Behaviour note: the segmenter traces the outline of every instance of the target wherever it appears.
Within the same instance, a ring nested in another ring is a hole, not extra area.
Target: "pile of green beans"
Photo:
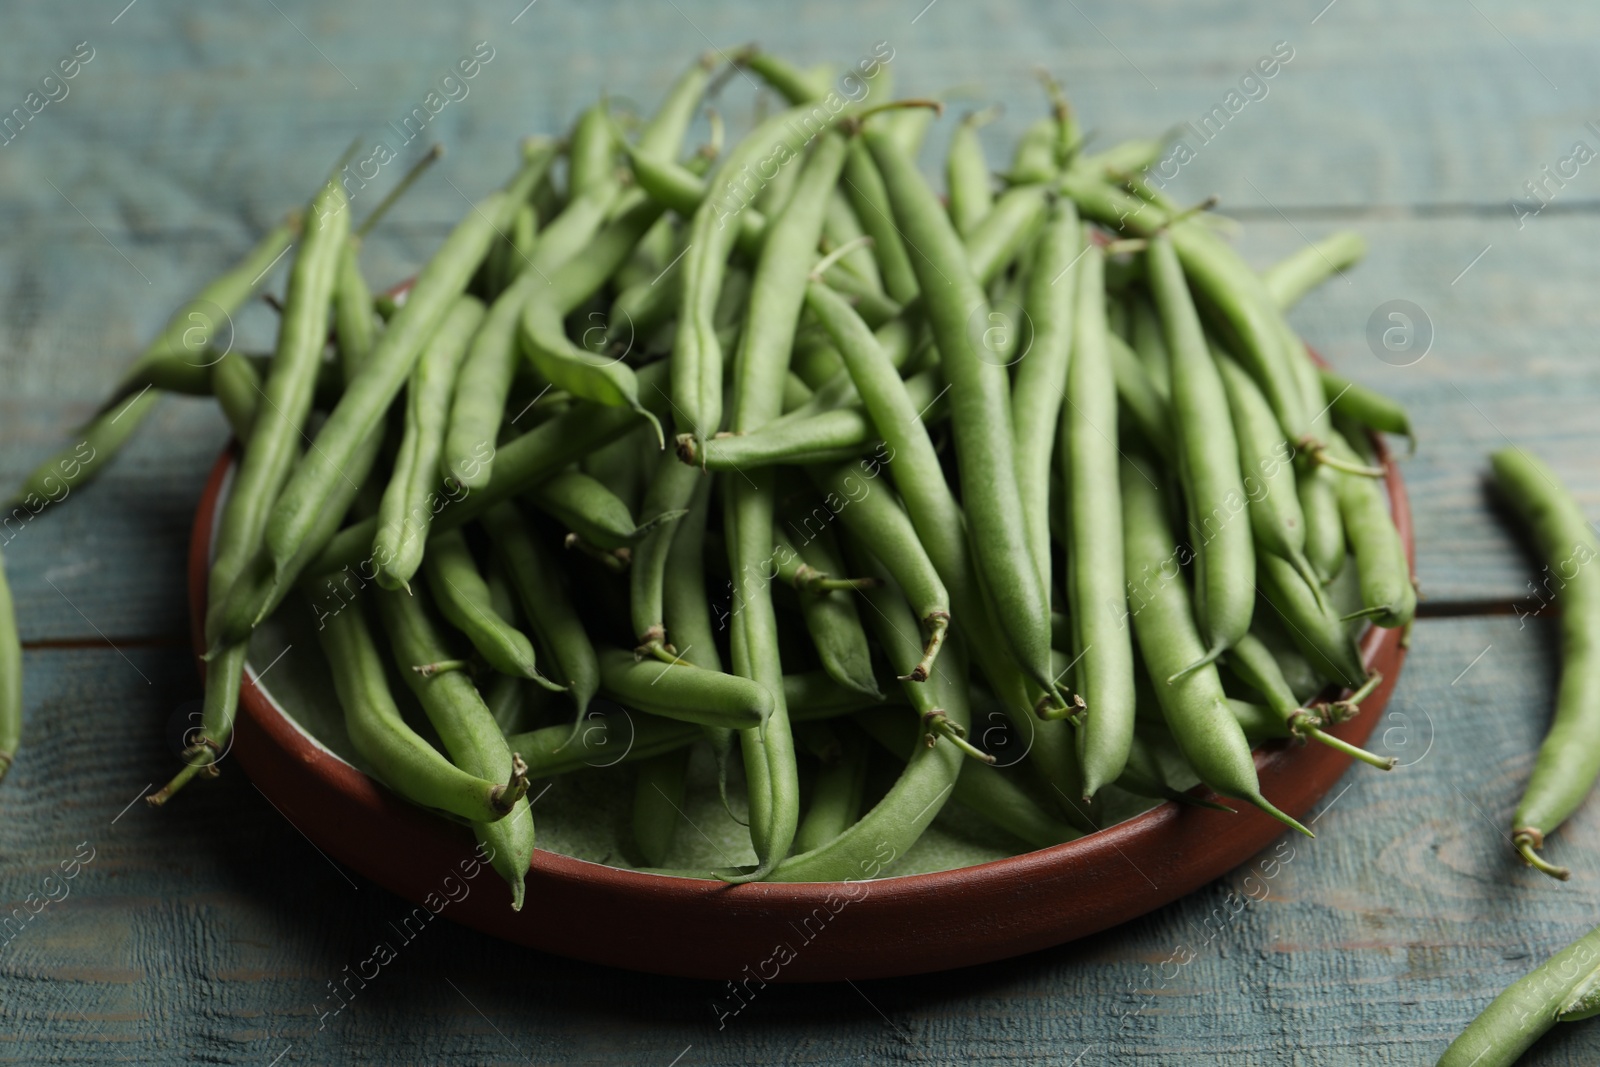
[[[1407,626],[1415,606],[1410,573],[1365,445],[1367,430],[1410,434],[1403,411],[1374,392],[1317,371],[1282,308],[1362,252],[1347,235],[1258,275],[1215,236],[1210,221],[1158,201],[1123,177],[1161,149],[1144,140],[1083,156],[1081,130],[1058,88],[1001,173],[986,160],[982,119],[963,121],[943,162],[948,207],[916,161],[932,107],[890,97],[886,64],[863,63],[849,101],[831,88],[832,75],[750,48],[734,59],[791,105],[727,147],[685,150],[716,63],[693,62],[654,115],[628,128],[603,100],[584,110],[567,135],[526,141],[510,179],[473,205],[398,300],[375,300],[362,271],[343,189],[331,181],[313,195],[298,228],[277,346],[266,361],[229,354],[208,370],[175,365],[176,319],[118,388],[215,393],[243,445],[219,527],[207,607],[207,700],[203,728],[161,803],[226,749],[252,631],[275,611],[306,613],[316,626],[360,764],[400,796],[469,823],[520,902],[535,835],[529,780],[614,766],[634,784],[633,837],[618,861],[688,877],[825,881],[862,877],[912,849],[947,802],[966,806],[1014,850],[1063,843],[1152,798],[1222,806],[1167,781],[1182,760],[1207,789],[1301,827],[1260,792],[1250,745],[1310,739],[1385,766],[1322,730],[1373,689],[1352,642],[1358,626]],[[750,830],[747,860],[710,871],[687,862],[682,812],[701,745],[715,763],[722,802]],[[248,294],[244,273],[288,245],[285,229],[196,300],[233,308]],[[1349,545],[1362,599],[1342,617],[1325,586]],[[0,692],[0,771],[11,761],[18,700]],[[1301,707],[1289,686],[1314,672],[1328,699]],[[975,729],[976,707],[999,709],[997,729]]]

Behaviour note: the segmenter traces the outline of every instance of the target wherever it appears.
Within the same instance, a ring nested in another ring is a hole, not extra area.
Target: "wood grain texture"
[[[556,132],[602,90],[648,105],[695,52],[757,39],[807,62],[852,60],[889,40],[903,91],[949,90],[956,112],[1002,100],[1007,113],[983,134],[993,158],[1040,109],[1034,64],[1062,73],[1087,123],[1109,141],[1200,118],[1276,40],[1291,42],[1296,57],[1172,183],[1181,200],[1216,192],[1246,223],[1240,247],[1261,264],[1338,225],[1360,228],[1373,248],[1367,264],[1309,298],[1294,319],[1340,371],[1394,393],[1412,409],[1423,447],[1405,466],[1418,532],[1420,577],[1432,611],[1475,611],[1516,598],[1532,569],[1480,488],[1484,452],[1510,438],[1539,450],[1600,516],[1593,281],[1600,252],[1600,170],[1588,165],[1520,230],[1507,202],[1581,139],[1598,148],[1594,5],[1418,2],[1399,11],[1376,0],[1305,4],[826,2],[779,10],[698,0],[615,9],[542,0],[516,17],[522,3],[203,6],[121,1],[102,6],[17,5],[0,36],[0,111],[10,110],[78,40],[97,50],[70,90],[0,151],[0,478],[9,485],[63,438],[176,303],[243,253],[257,233],[303,197],[352,136],[381,137],[475,41],[490,41],[497,56],[428,129],[450,153],[371,242],[364,262],[380,283],[414,271],[473,198],[502,180],[518,135]],[[716,986],[619,973],[529,953],[442,922],[402,945],[403,902],[325,861],[237,772],[201,786],[161,813],[128,803],[171,769],[168,739],[198,706],[193,666],[183,649],[183,545],[194,500],[223,436],[222,421],[200,404],[168,400],[100,483],[40,515],[5,546],[28,652],[26,748],[0,795],[0,906],[18,907],[87,840],[96,858],[0,951],[0,1062],[439,1063],[823,1063],[856,1062],[1371,1064],[1427,1062],[1497,990],[1593,923],[1600,897],[1600,810],[1589,804],[1550,845],[1575,881],[1556,887],[1513,863],[1502,833],[1548,713],[1556,673],[1550,623],[1503,616],[1424,620],[1380,738],[1407,766],[1386,776],[1358,767],[1324,805],[1315,842],[1299,842],[1150,917],[1069,947],[943,976],[832,987],[763,989],[719,1030]],[[1427,358],[1402,369],[1376,359],[1366,337],[1372,311],[1394,298],[1421,305],[1437,335]],[[1553,1033],[1528,1059],[1538,1065],[1594,1062],[1600,1023]],[[328,989],[386,939],[399,955],[336,1016]],[[269,346],[271,314],[258,304],[237,316],[239,347]],[[750,117],[755,95],[737,78],[719,104],[737,125]],[[1229,920],[1229,891],[1266,890]],[[937,129],[923,161],[931,166],[947,135]]]

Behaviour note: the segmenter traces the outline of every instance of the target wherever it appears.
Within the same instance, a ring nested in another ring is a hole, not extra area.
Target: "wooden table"
[[[1372,245],[1366,264],[1307,299],[1294,321],[1343,373],[1397,395],[1413,412],[1421,448],[1404,466],[1416,514],[1424,609],[1405,676],[1373,743],[1402,759],[1393,774],[1355,768],[1315,812],[1316,842],[1294,841],[1265,898],[1225,923],[1203,926],[1248,868],[1144,919],[1077,944],[955,974],[821,987],[773,988],[719,1031],[712,985],[611,971],[527,952],[445,923],[429,929],[338,1015],[319,1018],[330,984],[383,937],[405,905],[319,855],[238,772],[156,811],[134,801],[171,771],[170,738],[199,706],[194,666],[185,644],[183,557],[192,508],[225,429],[208,405],[168,399],[104,478],[21,527],[4,547],[26,645],[26,747],[0,798],[0,903],[12,908],[75,854],[93,856],[60,900],[0,947],[0,1060],[14,1062],[769,1064],[866,1062],[1347,1064],[1428,1062],[1499,989],[1595,922],[1600,901],[1600,804],[1580,812],[1550,846],[1575,879],[1559,886],[1513,862],[1504,831],[1550,709],[1557,664],[1552,621],[1518,616],[1533,566],[1484,494],[1485,452],[1512,439],[1544,455],[1600,514],[1596,274],[1600,274],[1600,162],[1545,185],[1546,208],[1519,219],[1511,204],[1581,143],[1600,149],[1600,11],[1593,4],[1350,0],[1215,5],[838,0],[774,7],[683,0],[619,9],[564,0],[320,5],[298,0],[239,6],[112,1],[8,9],[0,39],[0,110],[14,106],[81,40],[94,52],[68,88],[0,150],[0,292],[4,292],[0,481],[10,486],[92,409],[111,377],[178,303],[306,194],[352,136],[382,137],[480,40],[494,57],[428,128],[450,154],[373,239],[365,262],[379,282],[413,271],[466,204],[502,179],[517,135],[553,131],[601,91],[648,103],[696,51],[758,39],[806,62],[853,62],[886,40],[902,91],[946,92],[958,111],[1004,102],[990,145],[1008,144],[1041,107],[1034,66],[1056,71],[1102,143],[1201,119],[1280,41],[1294,56],[1183,168],[1169,190],[1184,201],[1219,193],[1250,260],[1263,264],[1338,226],[1359,229]],[[1375,356],[1373,314],[1392,300],[1412,301],[1431,323],[1431,347]],[[1552,1034],[1528,1062],[1593,1063],[1600,1023]],[[237,317],[243,347],[270,344],[271,314],[258,304]],[[730,119],[748,121],[753,94],[736,82],[725,93]],[[923,157],[933,167],[951,121]]]

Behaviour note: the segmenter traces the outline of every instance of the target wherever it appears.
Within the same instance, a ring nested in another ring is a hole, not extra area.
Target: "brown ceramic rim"
[[[879,978],[930,972],[1002,959],[1075,940],[1148,913],[1237,868],[1284,834],[1283,826],[1248,807],[1234,815],[1168,803],[1077,841],[971,867],[857,883],[754,883],[737,886],[639,873],[538,850],[527,874],[527,906],[515,914],[503,885],[487,868],[452,902],[444,884],[470,858],[475,843],[466,829],[410,805],[324,748],[277,710],[247,672],[231,755],[290,822],[323,851],[419,906],[442,906],[441,914],[496,937],[572,958],[660,974],[755,983]],[[1324,746],[1280,743],[1258,748],[1255,757],[1263,792],[1282,809],[1301,819],[1349,768],[1352,760]],[[197,510],[189,556],[191,630],[197,657],[201,650],[211,527],[236,452],[231,447],[216,460]],[[1401,631],[1369,628],[1360,643],[1363,661],[1385,679],[1358,717],[1330,731],[1356,745],[1364,742],[1382,716],[1405,656]],[[1401,478],[1381,439],[1378,446],[1394,517],[1414,573],[1414,540],[1409,504]],[[1317,847],[1291,834],[1293,849]]]

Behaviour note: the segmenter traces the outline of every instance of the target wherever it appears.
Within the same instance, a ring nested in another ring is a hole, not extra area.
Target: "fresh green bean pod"
[[[423,596],[400,591],[388,591],[377,595],[378,611],[401,674],[422,707],[452,763],[469,774],[492,781],[504,778],[526,784],[525,768],[506,743],[497,722],[468,676],[459,670],[426,674],[410,668],[415,664],[437,662],[450,656],[450,651],[426,613]],[[535,827],[526,796],[519,796],[507,817],[473,823],[474,834],[490,851],[490,863],[511,887],[513,910],[522,910],[525,877],[535,844]]]
[[[439,611],[473,646],[495,670],[505,675],[533,680],[547,687],[555,687],[538,672],[535,651],[529,638],[514,626],[494,603],[490,587],[473,559],[464,536],[459,530],[439,532],[430,539],[423,565],[425,577]]]
[[[1081,831],[1051,816],[1004,770],[970,759],[963,761],[950,799],[975,812],[992,824],[1036,849],[1049,847],[1081,837]],[[898,757],[917,752],[922,739],[914,721],[902,708],[880,708],[861,713],[855,719],[873,738]]]
[[[1292,564],[1268,553],[1258,556],[1258,583],[1260,590],[1282,619],[1293,642],[1318,673],[1350,688],[1357,688],[1366,677],[1366,672],[1347,625],[1332,613],[1325,600],[1313,591]]]
[[[1164,402],[1170,397],[1170,370],[1161,321],[1155,310],[1153,303],[1142,294],[1135,294],[1129,302],[1129,322],[1132,348],[1148,374],[1152,383]]]
[[[0,779],[4,778],[13,765],[20,745],[23,719],[22,690],[22,651],[11,593],[5,575],[3,558],[0,558]]]
[[[126,373],[129,378],[142,374],[144,365],[173,358],[193,360],[209,346],[218,329],[217,312],[229,317],[243,305],[260,281],[288,248],[301,227],[298,216],[294,216],[267,233],[239,264],[211,282],[176,311]],[[28,475],[4,506],[6,511],[41,500],[57,500],[94,477],[115,454],[153,408],[160,395],[152,390],[137,394],[114,412],[101,412],[75,433],[76,443],[45,460]]]
[[[374,542],[374,557],[379,560],[378,583],[386,589],[405,589],[421,564],[437,494],[435,490],[452,394],[460,364],[484,315],[484,305],[471,295],[462,295],[446,315],[414,366],[407,389],[404,432],[395,458],[391,477],[379,505],[377,533]]]
[[[1116,386],[1106,339],[1103,252],[1091,245],[1080,262],[1076,282],[1075,330],[1066,382],[1067,413],[1060,421],[1059,441],[1064,480],[1068,613],[1074,636],[1075,688],[1088,708],[1078,738],[1085,800],[1122,775],[1132,740],[1135,703],[1133,638],[1127,623],[1128,601],[1124,577],[1123,520],[1120,494]]]
[[[1338,231],[1306,246],[1263,271],[1261,277],[1264,288],[1278,307],[1286,310],[1296,304],[1311,290],[1329,278],[1355,265],[1365,256],[1367,248],[1364,238],[1356,231]]]
[[[1490,454],[1496,487],[1529,529],[1539,555],[1544,561],[1545,587],[1552,577],[1560,583],[1552,592],[1560,610],[1562,661],[1555,715],[1513,819],[1514,843],[1530,864],[1564,879],[1567,872],[1536,858],[1546,836],[1556,830],[1587,797],[1600,770],[1600,602],[1600,581],[1588,564],[1600,557],[1600,544],[1581,507],[1546,463],[1513,445]]]
[[[1173,413],[1179,457],[1178,468],[1187,506],[1190,537],[1196,548],[1196,606],[1207,648],[1189,668],[1212,662],[1248,630],[1254,603],[1254,543],[1249,520],[1236,521],[1247,507],[1238,441],[1227,417],[1228,398],[1219,370],[1211,357],[1177,252],[1171,240],[1164,234],[1152,238],[1147,255],[1150,283],[1162,321],[1170,365]]]
[[[769,86],[792,104],[800,104],[820,99],[830,91],[829,78],[825,75],[819,77],[816,71],[802,70],[780,57],[752,46],[738,55],[736,61],[757,75]]]
[[[577,469],[570,469],[545,480],[531,490],[528,497],[538,508],[556,519],[587,543],[606,549],[618,549],[633,546],[650,528],[637,526],[626,504],[599,481]],[[658,515],[655,522],[670,521],[682,513]]]
[[[1135,633],[1165,721],[1181,751],[1202,782],[1216,793],[1248,802],[1285,825],[1312,836],[1301,824],[1272,805],[1261,793],[1249,744],[1227,703],[1214,663],[1186,670],[1206,653],[1192,610],[1186,583],[1178,566],[1180,555],[1166,512],[1166,503],[1155,470],[1135,460],[1123,459],[1121,481],[1127,572],[1144,594],[1130,600]]]
[[[330,180],[312,198],[301,246],[291,270],[272,368],[263,383],[262,398],[213,539],[214,555],[208,578],[205,630],[213,655],[206,671],[206,691],[200,735],[190,749],[185,768],[150,801],[158,807],[222,750],[231,732],[245,660],[243,641],[230,641],[233,651],[221,656],[220,632],[226,601],[258,552],[272,502],[298,458],[303,427],[311,409],[317,370],[323,351],[340,253],[349,231],[348,203],[341,185]]]
[[[387,672],[359,603],[331,617],[318,634],[344,714],[346,727],[356,752],[382,782],[413,803],[445,811],[478,824],[500,820],[522,801],[527,782],[508,772],[509,784],[488,780],[455,765],[405,723],[389,689]]]
[[[666,623],[665,597],[668,567],[680,523],[705,477],[698,468],[681,463],[670,453],[663,453],[657,463],[641,512],[652,527],[637,544],[629,571],[631,619],[640,652],[673,655],[676,647],[669,639]],[[701,599],[705,596],[702,582]],[[676,513],[677,519],[667,518]]]
[[[837,505],[836,513],[855,542],[854,547],[866,553],[886,570],[907,597],[924,636],[923,657],[911,672],[910,681],[924,681],[941,648],[950,620],[950,598],[939,573],[916,534],[916,528],[888,485],[873,486],[850,465],[816,465],[807,469],[831,510]]]
[[[672,85],[659,107],[640,132],[638,149],[645,154],[671,159],[680,152],[684,139],[708,87],[711,74],[716,68],[718,58],[716,52],[706,52],[699,56]]]
[[[597,655],[560,579],[561,569],[543,545],[527,528],[523,517],[512,504],[496,504],[482,519],[523,611],[546,656],[548,677],[566,687],[575,705],[577,718],[582,719],[601,682]]]
[[[841,751],[830,761],[824,760],[811,792],[811,799],[797,829],[793,847],[796,853],[805,853],[821,847],[848,830],[860,817],[868,761],[867,740],[852,730],[835,740]],[[821,727],[822,723],[810,723],[811,727]]]
[[[1358,614],[1385,628],[1407,626],[1415,615],[1416,594],[1404,545],[1389,509],[1385,483],[1375,479],[1341,472],[1337,480],[1338,497],[1346,538],[1356,561],[1363,607]],[[1365,459],[1335,430],[1329,437],[1328,446],[1336,457],[1359,465]]]
[[[598,355],[574,344],[567,337],[559,308],[550,300],[536,294],[524,307],[521,322],[521,337],[524,348],[536,370],[554,385],[576,396],[612,406],[628,407],[655,425],[660,436],[659,422],[640,402],[638,383],[633,369],[616,357]]]
[[[679,823],[684,821],[683,809],[690,748],[684,747],[638,761],[632,816],[632,827],[635,843],[647,865],[657,866],[663,865],[671,851]]]
[[[1016,475],[1031,554],[1047,590],[1051,585],[1050,515],[1050,486],[1053,449],[1046,444],[1055,439],[1061,415],[1074,336],[1077,280],[1071,273],[1083,252],[1083,232],[1070,201],[1061,200],[1053,207],[1035,242],[1035,260],[1029,273],[1023,308],[1032,325],[1032,344],[1016,366],[1011,391]],[[1069,419],[1098,419],[1098,412],[1070,414]]]
[[[1600,926],[1560,951],[1502,992],[1451,1044],[1438,1062],[1438,1067],[1512,1067],[1535,1042],[1558,1023],[1582,1020],[1600,1012]]]
[[[852,405],[808,416],[784,417],[749,433],[715,437],[699,445],[691,441],[679,441],[678,454],[682,462],[709,470],[746,470],[775,465],[803,465],[852,459],[869,451],[875,438],[875,426],[864,408]],[[906,393],[926,421],[935,421],[944,410],[940,375],[936,367],[904,381]]]
[[[838,248],[857,242],[863,242],[839,261],[840,268],[854,274],[873,292],[883,294],[882,277],[870,246],[870,239],[857,216],[854,208],[841,189],[835,188],[829,198],[824,225],[824,235],[829,245]]]
[[[843,175],[844,188],[865,231],[873,240],[873,251],[878,262],[885,292],[892,299],[904,305],[911,303],[919,295],[919,286],[901,233],[896,225],[883,178],[864,143],[857,138],[851,143]],[[933,114],[925,109],[913,108],[899,114]],[[910,157],[915,151],[901,143],[902,150]],[[878,121],[885,122],[892,117],[886,115]]]
[[[616,194],[615,156],[617,148],[606,100],[602,99],[582,112],[576,122],[568,146],[568,203],[587,197],[603,200]]]
[[[1069,172],[1075,175],[1085,175],[1103,180],[1120,181],[1159,162],[1166,147],[1165,141],[1160,139],[1129,139],[1096,153],[1078,155],[1069,168]]]
[[[496,234],[496,220],[506,211],[507,193],[495,192],[486,197],[457,225],[433,259],[419,272],[406,300],[395,315],[276,500],[266,529],[265,544],[275,565],[281,570],[294,556],[325,507],[341,472],[377,425],[409,377],[425,345],[468,284]]]
[[[966,759],[954,744],[926,745],[919,739],[903,773],[882,800],[846,831],[821,846],[781,862],[771,876],[773,881],[816,882],[871,878],[906,852],[935,818],[956,787]],[[913,706],[939,710],[955,730],[966,731],[970,718],[966,695],[965,657],[957,647],[941,657],[926,683],[902,682]],[[886,586],[868,592],[884,624],[877,629],[894,670],[908,675],[922,655],[911,610],[896,590]]]
[[[1047,694],[1057,694],[1049,663],[1048,599],[1028,547],[1013,462],[1009,384],[1003,367],[986,361],[971,337],[971,322],[985,323],[987,306],[979,278],[941,206],[910,160],[884,135],[869,128],[863,136],[884,178],[898,226],[904,233],[950,392],[950,402],[967,521],[972,527],[971,545],[981,581],[1002,632],[1024,673]],[[990,216],[999,214],[1007,199],[1003,196]],[[1044,209],[1042,190],[1036,210]]]
[[[1057,176],[1057,155],[1058,123],[1055,118],[1045,117],[1030,123],[1019,137],[1006,178],[1014,184],[1041,183],[1049,181]]]
[[[1126,416],[1125,423],[1136,431],[1137,438],[1149,447],[1160,458],[1170,460],[1175,454],[1168,400],[1158,389],[1145,364],[1121,337],[1113,332],[1107,332],[1106,340],[1122,413]]]
[[[683,295],[672,359],[672,395],[679,432],[702,442],[714,434],[722,423],[723,377],[723,347],[717,336],[715,312],[730,251],[737,233],[738,216],[750,206],[749,188],[734,183],[750,181],[751,169],[770,159],[782,165],[792,160],[805,138],[801,121],[810,109],[798,108],[778,114],[762,123],[730,152],[710,183],[710,191],[693,214],[686,254],[678,269],[683,272]]]
[[[701,478],[695,483],[685,516],[665,529],[674,530],[662,582],[662,617],[676,656],[683,661],[705,670],[720,671],[722,666],[713,628],[704,572],[704,545],[710,505],[712,478]]]
[[[978,222],[964,242],[965,258],[978,285],[984,288],[1005,272],[1037,233],[1048,203],[1048,193],[1043,185],[1013,186],[997,198],[992,209]]]
[[[645,759],[688,746],[701,737],[701,729],[692,723],[675,721],[641,713],[624,711],[607,716],[593,710],[584,717],[576,733],[570,725],[557,725],[508,736],[507,745],[527,762],[530,778],[539,779],[594,768],[606,768],[625,762]]]
[[[1292,563],[1314,590],[1319,579],[1305,556],[1305,518],[1296,484],[1293,447],[1284,437],[1275,415],[1249,375],[1227,354],[1213,347],[1213,355],[1224,384],[1235,433],[1252,530],[1259,547]]]
[[[1066,723],[1041,723],[1033,713],[1034,704],[1022,672],[1006,653],[1005,642],[977,585],[968,545],[965,518],[949,487],[937,453],[906,386],[870,330],[845,300],[815,281],[807,289],[807,307],[825,327],[840,350],[873,423],[891,451],[893,477],[921,543],[949,592],[954,623],[963,627],[979,665],[998,695],[1017,729],[1033,739],[1028,749],[1030,759],[1057,791],[1070,812],[1090,828],[1092,820],[1078,805],[1083,790]],[[875,475],[880,468],[874,465],[863,470]],[[1044,623],[1048,645],[1048,614]]]
[[[994,206],[993,180],[977,130],[994,116],[992,111],[968,113],[956,127],[947,150],[946,165],[947,198],[950,218],[958,233],[965,239]]]
[[[1329,584],[1342,570],[1346,561],[1347,549],[1338,497],[1339,472],[1321,463],[1304,464],[1296,483],[1306,527],[1306,557],[1323,585]],[[1321,441],[1332,431],[1330,406],[1326,403],[1316,369],[1299,337],[1285,327],[1285,345],[1291,355],[1290,364],[1307,404],[1321,409],[1310,423],[1310,435]]]
[[[890,695],[897,695],[897,690],[887,680],[889,676],[885,675],[880,685],[890,691],[888,696],[882,692],[876,697],[839,685],[822,670],[784,675],[783,686],[784,698],[792,722],[816,721],[835,718],[888,702]]]
[[[871,696],[880,696],[874,676],[869,645],[851,594],[847,590],[809,589],[801,587],[799,593],[801,614],[824,671],[839,684]],[[785,556],[798,561],[812,574],[842,575],[844,568],[829,530],[824,527],[817,535],[793,545],[782,529],[774,532],[774,559],[781,564]]]
[[[1339,376],[1324,368],[1319,368],[1317,372],[1326,398],[1335,415],[1348,419],[1368,428],[1414,439],[1407,411],[1394,400],[1374,390]]]
[[[601,692],[625,706],[667,718],[732,729],[759,729],[771,716],[775,703],[772,693],[762,685],[747,678],[684,664],[637,657],[632,651],[613,649],[598,650]]]

